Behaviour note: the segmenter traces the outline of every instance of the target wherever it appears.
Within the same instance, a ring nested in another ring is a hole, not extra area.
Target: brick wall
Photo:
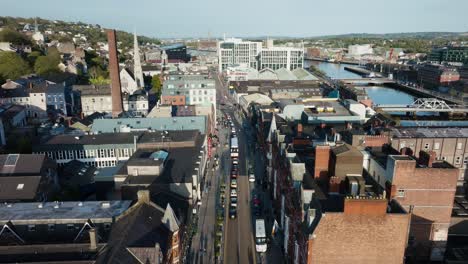
[[[417,168],[415,160],[396,160],[392,185],[392,195],[400,204],[408,210],[410,206],[414,206],[410,234],[414,241],[414,245],[416,252],[412,252],[419,258],[426,258],[431,250],[430,248],[433,241],[446,241],[453,203],[458,175],[458,169],[454,168]]]
[[[186,103],[186,97],[182,95],[173,95],[175,96],[163,95],[165,96],[161,96],[161,101],[163,105],[179,105],[179,106],[187,104]]]
[[[383,216],[386,214],[387,206],[387,199],[375,199],[377,198],[369,199],[364,199],[346,198],[344,205],[344,214],[349,215],[360,215],[379,216]]]
[[[315,159],[314,178],[316,179],[323,180],[327,180],[329,176],[328,174],[328,170],[330,155],[330,146],[326,145],[322,146],[316,146],[315,153]]]

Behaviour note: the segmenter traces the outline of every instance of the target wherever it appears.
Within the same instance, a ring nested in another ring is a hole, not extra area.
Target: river
[[[402,91],[383,86],[358,86],[355,88],[365,89],[370,99],[376,104],[410,104],[415,101],[417,97]],[[338,64],[326,62],[311,61],[307,60],[304,64],[304,68],[309,68],[310,65],[313,65],[325,73],[330,77],[334,79],[358,79],[362,78],[361,76],[352,72],[345,70],[344,68],[348,64]],[[425,112],[421,112],[417,115],[432,115],[432,113]]]

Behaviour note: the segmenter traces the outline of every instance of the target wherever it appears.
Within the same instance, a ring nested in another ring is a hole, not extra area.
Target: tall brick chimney
[[[121,92],[121,85],[120,80],[118,58],[117,49],[116,34],[115,30],[108,29],[107,32],[109,51],[109,69],[111,81],[112,110],[112,116],[115,118],[119,116],[123,111],[123,106]]]
[[[300,123],[298,123],[297,126],[297,136],[300,137],[302,136],[303,128],[302,124]]]
[[[315,149],[315,163],[314,174],[314,178],[319,180],[328,181],[329,157],[330,159],[330,146],[326,145],[317,145]]]
[[[424,165],[428,167],[432,167],[432,165],[436,158],[436,153],[433,151],[420,151],[419,156],[419,164]]]

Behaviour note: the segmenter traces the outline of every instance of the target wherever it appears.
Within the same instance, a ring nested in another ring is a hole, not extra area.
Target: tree
[[[152,85],[152,89],[155,93],[159,95],[160,93],[161,95],[161,85],[162,87],[160,77],[159,75],[154,75],[152,78],[152,82],[151,80]]]
[[[30,46],[32,43],[31,39],[30,39],[25,35],[21,33],[9,28],[6,28],[1,31],[0,32],[0,42],[10,42],[15,45],[25,45]]]
[[[13,80],[18,78],[23,75],[28,74],[32,71],[31,70],[27,62],[23,59],[17,54],[12,52],[0,52],[0,74],[1,78],[5,79],[11,79]]]
[[[34,67],[35,73],[41,76],[45,76],[50,74],[59,72],[58,64],[61,62],[56,60],[53,57],[49,56],[39,56],[36,61]]]
[[[38,57],[42,55],[41,52],[37,51],[32,51],[31,53],[27,55],[26,59],[32,68],[33,66],[34,68],[34,65]]]

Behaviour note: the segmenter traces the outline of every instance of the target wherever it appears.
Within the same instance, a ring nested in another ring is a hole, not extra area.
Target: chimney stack
[[[432,167],[434,160],[435,162],[436,157],[436,153],[433,151],[427,151],[429,152],[424,151],[420,151],[419,156],[419,164],[424,165],[428,167]]]
[[[115,118],[119,116],[123,111],[123,107],[121,91],[121,86],[119,72],[119,67],[117,50],[116,31],[111,29],[107,30],[107,34],[109,50],[109,70],[111,81],[112,110],[112,117]]]
[[[92,228],[89,230],[90,244],[90,249],[92,250],[96,250],[97,248],[97,241],[98,243],[97,239],[96,228]]]
[[[302,136],[303,128],[302,124],[300,123],[298,123],[297,126],[297,136],[300,137]]]
[[[150,191],[148,190],[139,190],[137,193],[138,199],[138,203],[146,203],[146,204],[150,203]]]

